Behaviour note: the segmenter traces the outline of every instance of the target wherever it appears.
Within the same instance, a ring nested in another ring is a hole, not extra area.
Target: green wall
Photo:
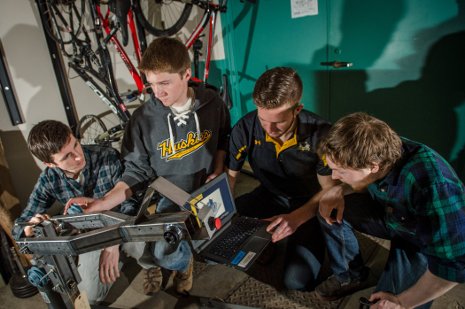
[[[299,72],[305,85],[304,94],[302,102],[306,108],[319,111],[316,104],[316,93],[312,90],[317,81],[313,72],[320,67],[312,64],[312,55],[310,51],[325,46],[327,38],[325,6],[320,6],[321,14],[307,18],[291,19],[290,2],[281,0],[266,0],[252,4],[248,2],[228,1],[228,12],[222,16],[223,34],[227,58],[226,62],[227,72],[231,82],[234,105],[231,113],[234,122],[242,116],[255,108],[251,98],[254,85],[258,77],[267,69],[278,66],[292,66]],[[325,55],[320,61],[326,61]]]
[[[370,0],[318,0],[319,15],[291,19],[290,0],[258,0],[256,4],[230,0],[228,4],[228,12],[221,15],[226,56],[226,60],[212,64],[212,82],[225,71],[228,76],[232,92],[233,106],[231,112],[233,123],[254,107],[251,97],[255,81],[266,69],[278,66],[291,66],[298,71],[304,81],[304,94],[302,102],[305,107],[333,121],[348,113],[356,111],[366,111],[386,121],[402,135],[425,143],[437,150],[452,163],[463,179],[465,175],[465,41],[465,0],[402,0],[392,1]],[[353,67],[339,70],[321,66],[320,62],[334,60],[354,62]]]

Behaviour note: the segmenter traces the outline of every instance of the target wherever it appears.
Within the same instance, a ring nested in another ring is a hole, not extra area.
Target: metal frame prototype
[[[31,254],[31,253],[43,255],[69,255],[76,256],[80,254],[127,242],[150,241],[165,239],[170,242],[178,241],[186,237],[190,238],[186,221],[188,221],[191,213],[186,211],[175,213],[161,214],[153,215],[147,220],[139,224],[134,224],[134,217],[108,211],[97,214],[92,214],[59,216],[53,217],[49,224],[56,224],[56,230],[64,234],[68,233],[72,235],[65,236],[53,235],[52,231],[45,229],[44,234],[33,238],[25,238],[17,240],[17,243],[20,247],[22,253]]]
[[[39,224],[34,227],[34,237],[23,238],[16,240],[22,254],[33,254],[32,264],[34,265],[28,272],[28,278],[40,291],[44,300],[50,308],[89,308],[88,302],[78,289],[78,283],[82,280],[78,272],[75,257],[81,254],[128,242],[140,242],[155,241],[164,239],[173,246],[183,239],[190,240],[196,229],[191,211],[183,211],[172,213],[147,215],[145,212],[154,191],[168,185],[178,193],[176,202],[181,203],[186,202],[189,197],[188,193],[180,194],[180,189],[171,184],[160,176],[148,188],[140,209],[138,215],[130,216],[110,211],[92,214],[80,214],[61,216],[56,216]]]
[[[69,309],[76,308],[89,308],[88,302],[78,289],[78,283],[82,280],[78,272],[75,257],[83,253],[101,249],[126,242],[153,241],[164,239],[173,245],[183,239],[190,239],[189,229],[191,213],[186,211],[174,213],[152,215],[137,225],[136,221],[137,217],[129,216],[109,211],[93,214],[58,216],[46,221],[35,227],[35,238],[23,238],[16,241],[22,253],[33,254],[33,266],[28,272],[29,279],[40,291],[44,300],[50,308],[65,308]]]
[[[62,309],[83,308],[89,308],[88,301],[79,290],[78,284],[81,280],[78,270],[75,257],[83,253],[101,249],[126,242],[153,241],[164,239],[173,245],[183,239],[190,239],[189,226],[191,213],[186,211],[175,213],[153,215],[138,224],[134,221],[138,218],[109,211],[97,214],[92,214],[61,216],[54,217],[50,220],[45,221],[35,228],[36,237],[19,239],[17,243],[22,253],[33,254],[32,262],[34,266],[28,271],[28,277],[32,284],[38,288],[44,300],[50,308]]]

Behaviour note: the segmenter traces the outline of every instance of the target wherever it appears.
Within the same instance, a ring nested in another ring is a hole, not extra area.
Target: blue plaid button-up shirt
[[[53,205],[56,200],[64,206],[70,198],[82,196],[97,198],[103,197],[119,181],[123,171],[123,167],[118,153],[115,149],[104,147],[83,145],[83,150],[86,162],[86,165],[81,173],[84,179],[82,186],[77,180],[67,177],[61,169],[48,167],[41,173],[25,208],[20,216],[15,222],[27,222],[36,214],[46,213],[49,208]],[[117,209],[112,209],[132,216],[136,211],[134,201],[128,200],[120,205]],[[16,225],[13,230],[13,234],[15,238],[21,236],[24,228]],[[73,206],[69,213],[74,213],[83,211],[79,207]]]
[[[434,274],[446,280],[461,283],[465,282],[465,187],[448,163],[438,154],[426,146],[403,138],[403,156],[399,163],[390,171],[386,177],[377,182],[370,185],[368,189],[373,198],[385,206],[386,224],[393,234],[403,237],[418,246],[423,254],[427,257],[429,270]]]

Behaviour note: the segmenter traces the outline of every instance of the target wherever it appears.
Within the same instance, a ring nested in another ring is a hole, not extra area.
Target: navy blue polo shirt
[[[267,190],[277,195],[288,199],[304,197],[311,197],[321,189],[317,177],[317,173],[321,175],[331,175],[331,171],[322,161],[316,153],[317,146],[322,137],[327,133],[331,124],[310,111],[302,110],[297,117],[297,126],[293,136],[282,145],[273,140],[262,128],[256,111],[250,112],[238,121],[232,130],[229,145],[229,155],[226,160],[226,166],[231,170],[240,171],[247,157],[256,177]]]

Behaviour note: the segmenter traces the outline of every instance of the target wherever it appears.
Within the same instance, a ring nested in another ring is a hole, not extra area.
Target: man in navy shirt
[[[252,217],[271,219],[267,230],[272,233],[272,241],[277,242],[292,234],[288,241],[284,274],[284,283],[286,288],[300,290],[313,290],[324,256],[325,246],[319,225],[315,216],[322,192],[334,185],[329,169],[325,166],[316,153],[316,148],[321,138],[326,134],[330,127],[329,123],[315,114],[305,110],[300,102],[302,94],[302,82],[296,71],[290,68],[278,67],[267,71],[258,79],[252,96],[258,109],[241,118],[231,132],[229,154],[226,164],[230,178],[230,182],[233,186],[247,157],[255,176],[260,181],[260,186],[252,192],[237,198],[236,205],[240,214]]]
[[[333,275],[315,289],[317,293],[323,299],[335,299],[355,291],[363,285],[361,272],[363,265],[357,240],[353,233],[353,229],[375,236],[391,240],[391,248],[386,266],[370,299],[376,308],[397,308],[430,307],[432,300],[442,295],[459,283],[465,283],[465,187],[448,163],[438,154],[427,146],[398,136],[385,122],[363,113],[356,113],[344,117],[335,123],[319,148],[319,153],[331,169],[333,179],[341,181],[344,185],[332,187],[320,200],[320,220],[326,239]],[[371,205],[365,204],[344,205],[342,196],[354,191],[368,191],[374,201]],[[330,216],[336,210],[336,216]]]

